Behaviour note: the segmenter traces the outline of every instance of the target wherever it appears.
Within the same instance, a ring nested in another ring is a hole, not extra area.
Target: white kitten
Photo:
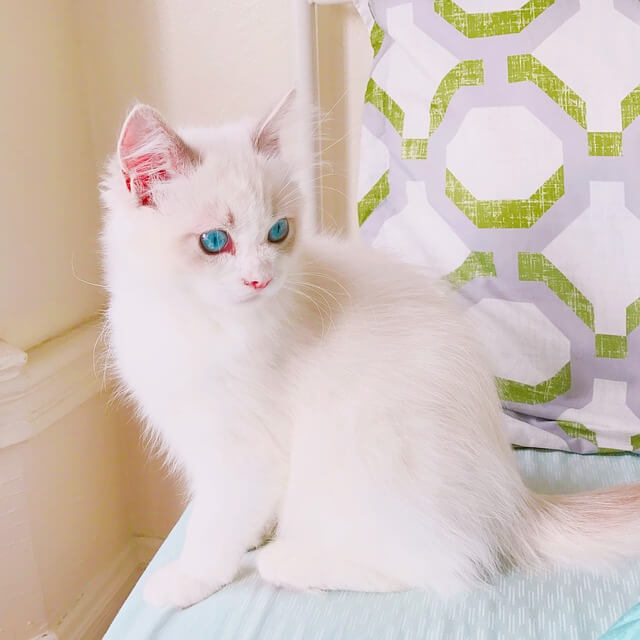
[[[468,323],[439,283],[368,248],[313,234],[306,228],[299,186],[281,151],[280,130],[293,98],[289,95],[266,120],[208,130],[173,132],[151,107],[136,106],[125,122],[116,157],[111,161],[103,195],[107,211],[103,239],[107,282],[111,295],[108,316],[111,349],[117,374],[174,462],[185,471],[194,502],[181,558],[153,575],[144,588],[146,599],[157,605],[189,606],[232,581],[242,555],[277,524],[276,538],[259,552],[257,567],[265,580],[290,587],[382,591],[429,586],[446,595],[510,566],[523,567],[557,563],[595,567],[640,552],[640,487],[634,486],[569,497],[538,497],[523,486],[502,428],[502,416],[494,384]]]

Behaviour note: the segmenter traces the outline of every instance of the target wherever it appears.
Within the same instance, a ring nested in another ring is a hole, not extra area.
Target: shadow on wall
[[[357,184],[360,126],[364,92],[369,73],[372,57],[367,31],[352,5],[316,6],[317,33],[323,34],[320,39],[316,38],[314,49],[314,68],[318,70],[316,96],[321,112],[320,138],[317,150],[323,160],[322,175],[317,182],[319,207],[323,229],[354,235],[357,231]]]
[[[349,139],[352,133],[345,129],[349,99],[344,68],[347,63],[345,59],[345,16],[349,8],[339,6],[316,6],[317,33],[322,33],[322,39],[316,38],[314,50],[314,68],[324,70],[317,79],[317,99],[321,111],[320,132],[316,150],[325,164],[322,173],[317,182],[317,199],[323,228],[331,231],[345,232],[348,225],[344,215],[339,215],[349,204],[347,169],[349,152]]]
[[[185,508],[188,499],[183,482],[177,475],[171,474],[161,455],[155,451],[144,437],[142,426],[129,407],[114,405],[109,411],[113,416],[119,427],[118,439],[128,522],[132,536],[144,538],[164,539],[168,534]]]

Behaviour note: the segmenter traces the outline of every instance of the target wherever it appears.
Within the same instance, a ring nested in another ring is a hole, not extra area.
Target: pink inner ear
[[[140,206],[153,206],[154,204],[151,192],[151,181],[163,181],[169,179],[169,174],[166,169],[156,168],[162,165],[162,160],[149,154],[139,156],[140,160],[139,164],[132,163],[122,170],[123,175],[127,189],[131,192],[133,188],[133,192],[137,195]]]
[[[141,206],[154,206],[152,187],[155,181],[165,181],[184,171],[192,162],[192,152],[176,133],[167,126],[156,111],[147,106],[140,106],[133,111],[125,123],[120,139],[118,151],[123,175],[127,189],[135,194]]]
[[[280,101],[269,115],[262,121],[258,125],[252,134],[252,139],[255,150],[267,156],[274,156],[278,154],[280,150],[280,144],[281,128],[284,121],[290,111],[296,95],[295,90],[292,90]]]
[[[253,140],[254,146],[258,152],[268,156],[275,156],[279,152],[280,142],[280,135],[279,131],[276,127],[269,123],[260,130],[254,135]]]

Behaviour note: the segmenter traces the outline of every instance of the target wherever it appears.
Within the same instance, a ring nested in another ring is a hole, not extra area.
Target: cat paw
[[[324,592],[334,590],[342,590],[372,592],[381,592],[404,591],[411,587],[397,579],[387,578],[384,574],[344,561],[330,554],[314,554],[309,547],[298,547],[276,540],[258,551],[257,569],[264,580],[276,586],[309,592]]]
[[[313,576],[309,568],[309,559],[296,553],[285,544],[277,541],[269,544],[258,552],[257,563],[257,568],[263,580],[276,586],[301,591],[319,591],[317,576]]]
[[[143,594],[145,601],[153,606],[161,608],[173,607],[186,608],[203,600],[225,585],[206,582],[185,573],[175,561],[159,569],[148,578],[143,589]]]

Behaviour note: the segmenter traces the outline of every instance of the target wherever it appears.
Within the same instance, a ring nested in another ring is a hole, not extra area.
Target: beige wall
[[[357,233],[357,204],[356,199],[360,125],[363,103],[363,98],[372,60],[372,52],[367,31],[353,5],[323,5],[315,8],[316,32],[319,36],[314,47],[314,60],[316,80],[316,98],[321,115],[319,151],[325,164],[323,173],[318,182],[318,202],[323,228],[353,235]]]
[[[28,452],[28,446],[24,443],[0,450],[0,568],[0,629],[7,638],[28,638],[47,628],[48,621],[33,544],[31,522],[24,468]]]
[[[45,598],[45,607],[50,621],[57,621],[70,609],[70,594],[80,594],[84,585],[97,573],[105,568],[123,547],[129,537],[129,528],[124,507],[124,487],[119,464],[120,454],[116,424],[107,411],[104,397],[95,397],[29,442],[26,463],[27,487],[32,518],[33,544]]]
[[[95,311],[101,300],[100,289],[82,284],[72,276],[72,261],[82,278],[96,282],[97,276],[95,255],[98,211],[86,106],[70,2],[66,0],[26,0],[0,3],[0,72],[4,96],[0,104],[0,196],[2,205],[0,243],[0,338],[22,348],[30,347],[81,321]]]
[[[101,166],[105,155],[113,150],[118,128],[128,109],[136,100],[153,104],[174,124],[204,125],[261,112],[268,108],[293,85],[293,76],[290,47],[292,29],[289,2],[282,0],[236,0],[229,2],[206,0],[192,0],[187,4],[173,0],[104,0],[96,1],[76,0],[77,23],[83,25],[78,31],[97,163]]]
[[[80,277],[99,283],[95,241],[100,217],[95,184],[107,153],[112,152],[119,126],[127,110],[136,99],[157,105],[174,124],[206,124],[264,111],[293,84],[291,6],[286,0],[193,0],[187,4],[173,0],[26,0],[0,5],[0,66],[6,98],[0,106],[2,216],[0,220],[0,338],[25,349],[65,330],[98,310],[103,301],[100,289],[81,283],[72,276],[72,260]],[[183,509],[184,499],[177,481],[169,478],[160,461],[148,457],[139,437],[139,427],[126,408],[106,408],[104,397],[92,399],[31,440],[0,451],[0,625],[6,638],[24,640],[53,625],[73,606],[87,582],[113,560],[132,535],[164,538]],[[316,8],[319,31],[319,107],[331,112],[323,124],[324,148],[333,168],[321,182],[323,220],[328,229],[353,230],[355,217],[353,168],[357,154],[359,116],[370,56],[366,32],[351,7]]]
[[[171,474],[159,456],[145,443],[139,422],[128,408],[113,406],[114,418],[118,425],[121,456],[120,460],[124,484],[127,488],[125,495],[125,502],[128,523],[132,534],[136,536],[165,539],[171,529],[186,506],[187,496],[184,485],[179,477]]]
[[[0,450],[0,638],[23,640],[54,626],[71,609],[91,578],[107,567],[124,547],[130,534],[125,505],[125,496],[119,462],[120,454],[117,423],[105,408],[105,397],[95,397],[32,439]]]

